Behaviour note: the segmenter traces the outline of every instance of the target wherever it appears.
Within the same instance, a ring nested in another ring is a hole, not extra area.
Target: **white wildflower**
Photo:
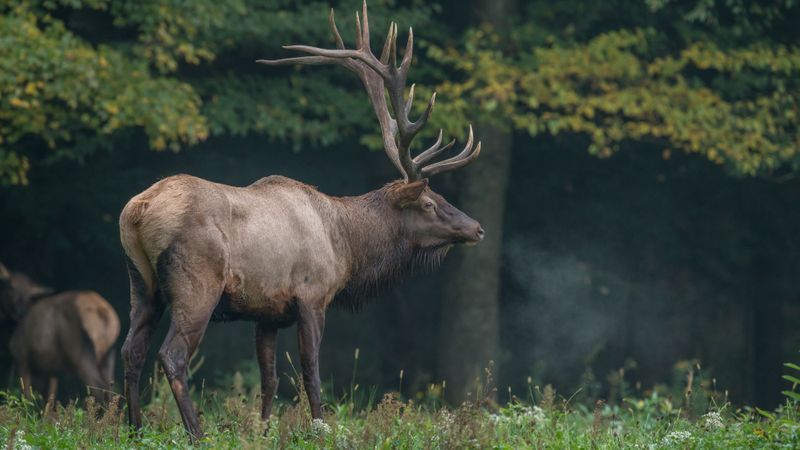
[[[685,443],[690,442],[693,438],[690,432],[686,431],[673,431],[666,435],[662,440],[662,445],[668,446],[681,444]]]
[[[491,414],[489,417],[490,421],[495,424],[499,424],[505,422],[509,420],[509,418],[505,416],[496,414]]]
[[[703,416],[704,420],[704,424],[706,428],[713,429],[720,429],[724,428],[724,425],[722,417],[720,413],[715,411],[713,411],[708,413]]]
[[[311,429],[315,434],[320,435],[329,434],[331,431],[331,427],[327,424],[321,419],[313,419]]]
[[[544,410],[538,406],[532,406],[534,407],[530,408],[528,414],[537,422],[543,422],[547,420],[546,414]]]
[[[638,444],[634,444],[633,448],[639,450],[637,449],[646,450],[654,450],[657,448],[656,444],[651,443],[649,444],[640,444],[636,443]]]
[[[14,436],[14,440],[10,448],[17,450],[33,450],[33,448],[24,438],[24,431],[18,430]]]
[[[449,427],[453,425],[455,421],[455,415],[449,411],[445,409],[441,409],[440,414],[441,420],[444,427]]]
[[[545,411],[541,408],[537,406],[530,407],[516,404],[506,409],[501,411],[501,414],[493,414],[489,415],[489,420],[496,425],[505,424],[510,424],[516,426],[528,426],[532,424],[539,425],[546,423],[547,417]]]
[[[533,406],[531,407],[521,407],[520,412],[516,418],[516,423],[521,425],[523,424],[527,424],[532,422],[536,424],[543,424],[547,419],[546,413],[543,409],[538,406]]]

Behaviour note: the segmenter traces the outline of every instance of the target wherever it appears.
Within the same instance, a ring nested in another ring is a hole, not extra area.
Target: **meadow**
[[[749,407],[735,407],[727,402],[725,392],[716,391],[713,380],[695,379],[690,367],[685,386],[659,387],[643,390],[634,386],[625,387],[613,403],[582,398],[579,391],[565,398],[549,386],[533,386],[520,398],[509,392],[497,392],[489,369],[468,401],[455,408],[442,405],[441,394],[446,385],[436,385],[406,398],[399,392],[387,393],[377,400],[375,390],[364,390],[354,381],[337,399],[326,386],[325,421],[311,421],[307,403],[294,373],[285,377],[297,390],[294,398],[278,402],[268,427],[260,420],[257,385],[248,374],[234,373],[227,389],[205,390],[201,382],[193,394],[201,409],[206,437],[193,445],[188,441],[168,387],[159,374],[146,390],[145,426],[138,435],[130,432],[120,396],[115,396],[103,407],[91,399],[50,407],[39,398],[29,401],[12,392],[0,392],[0,440],[10,449],[55,448],[153,448],[276,448],[313,449],[400,448],[404,449],[471,448],[517,449],[522,448],[634,448],[638,449],[767,448],[800,448],[800,397],[795,391],[785,391],[786,402],[772,412]],[[494,399],[499,397],[511,398],[500,405]]]

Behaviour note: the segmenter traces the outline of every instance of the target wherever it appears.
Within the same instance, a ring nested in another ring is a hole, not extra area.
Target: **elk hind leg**
[[[171,325],[164,342],[159,351],[159,359],[167,377],[183,421],[184,425],[192,440],[198,440],[203,436],[197,412],[189,395],[188,376],[188,363],[202,338],[213,308],[206,314],[197,314],[197,310],[191,312],[194,320],[184,320],[177,318],[178,314],[174,314]]]
[[[167,281],[162,280],[162,286],[171,304],[171,326],[159,351],[159,359],[168,379],[185,427],[191,438],[196,440],[202,437],[202,433],[198,415],[189,396],[188,375],[188,364],[204,334],[212,314],[222,294],[223,282],[212,270],[199,268],[190,274],[176,269],[177,273],[171,273]]]
[[[116,353],[114,348],[110,348],[106,353],[101,363],[100,369],[104,379],[109,387],[113,387],[115,383],[114,378],[115,359]]]
[[[127,402],[129,422],[137,431],[142,425],[139,385],[142,371],[155,329],[164,311],[164,304],[158,297],[155,287],[147,285],[138,269],[130,259],[128,259],[128,268],[130,283],[131,309],[129,330],[122,348],[122,357],[124,365],[124,393]],[[149,266],[142,270],[150,270]]]
[[[108,395],[110,386],[108,385],[107,381],[103,375],[99,366],[94,352],[84,351],[80,355],[76,364],[77,373],[82,382],[87,386],[90,395],[105,405]]]
[[[188,364],[204,334],[212,314],[220,299],[224,288],[225,258],[225,249],[215,244],[223,240],[224,236],[215,234],[213,229],[202,229],[198,235],[185,235],[186,241],[176,241],[158,257],[157,270],[160,288],[164,294],[164,298],[171,308],[171,325],[166,337],[158,353],[160,362],[168,379],[185,427],[193,441],[197,441],[202,435],[199,418],[189,395],[188,376]],[[197,242],[206,242],[206,246],[199,246]]]

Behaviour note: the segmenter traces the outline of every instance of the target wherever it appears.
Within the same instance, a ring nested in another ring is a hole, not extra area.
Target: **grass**
[[[232,378],[230,391],[193,392],[204,414],[202,418],[206,435],[194,448],[334,448],[339,449],[384,448],[426,449],[431,448],[577,448],[708,449],[725,448],[800,448],[800,402],[788,395],[785,404],[772,413],[750,408],[733,408],[714,392],[692,387],[703,386],[690,375],[688,387],[682,388],[681,406],[675,406],[674,398],[657,389],[619,399],[615,404],[559,397],[549,385],[542,390],[532,386],[525,401],[514,398],[504,405],[494,404],[495,391],[489,388],[491,380],[488,371],[484,386],[458,408],[444,408],[436,398],[443,386],[436,386],[414,400],[401,400],[396,393],[386,394],[379,402],[372,402],[370,393],[358,394],[358,386],[352,381],[348,393],[337,399],[327,398],[325,422],[311,420],[302,390],[292,401],[277,404],[268,430],[259,419],[260,403],[253,384],[244,382],[246,377],[239,373]],[[120,397],[116,397],[103,409],[91,399],[57,407],[45,414],[41,400],[28,401],[11,392],[0,392],[0,444],[12,448],[190,448],[166,383],[159,380],[145,396],[152,399],[144,410],[145,426],[140,435],[132,435],[127,427]],[[289,376],[290,382],[297,387],[296,377]]]

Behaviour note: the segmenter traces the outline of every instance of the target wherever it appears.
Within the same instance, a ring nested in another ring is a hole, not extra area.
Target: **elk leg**
[[[32,399],[32,376],[30,370],[26,362],[19,362],[18,367],[21,385],[24,397],[28,399]]]
[[[44,413],[43,416],[47,417],[52,409],[54,408],[55,404],[58,386],[58,378],[54,376],[50,376],[48,382],[48,390]]]
[[[189,395],[188,376],[188,363],[203,336],[209,320],[213,311],[213,304],[205,309],[200,301],[197,309],[187,312],[183,308],[189,305],[174,302],[172,308],[172,322],[164,342],[159,352],[159,358],[165,373],[168,379],[185,427],[193,442],[203,437],[198,415]]]
[[[54,400],[57,394],[58,386],[58,378],[54,376],[50,376],[48,380],[48,401],[53,400]]]
[[[112,347],[106,354],[103,360],[100,368],[104,379],[105,379],[108,386],[112,388],[115,383],[114,379],[115,357],[115,351]]]
[[[316,310],[313,306],[305,307],[301,305],[299,309],[298,326],[298,337],[303,381],[309,402],[313,419],[322,419],[322,413],[320,395],[319,356],[319,349],[324,329],[325,318],[324,311]]]
[[[256,325],[256,347],[261,377],[261,393],[262,401],[261,418],[265,421],[269,420],[274,397],[277,389],[278,380],[276,370],[276,360],[277,328],[261,323]]]
[[[150,292],[140,274],[132,262],[128,261],[128,268],[131,290],[131,300],[130,327],[122,349],[122,354],[124,366],[124,393],[128,407],[129,424],[138,431],[142,426],[139,385],[142,371],[155,328],[163,314],[164,308],[163,303],[159,301],[155,292]]]
[[[96,358],[93,352],[83,352],[77,362],[77,372],[78,376],[87,387],[91,395],[102,404],[105,404],[106,395],[108,391],[108,386],[106,381],[102,375],[97,363]]]

